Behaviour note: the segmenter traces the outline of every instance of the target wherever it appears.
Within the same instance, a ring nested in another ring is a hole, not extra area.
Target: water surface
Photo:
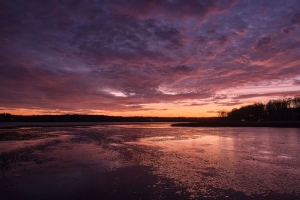
[[[46,137],[31,138],[26,140],[0,141],[1,176],[0,180],[2,196],[8,199],[60,199],[65,198],[80,199],[84,198],[93,199],[218,199],[270,199],[274,198],[297,199],[300,195],[300,129],[286,128],[220,128],[170,127],[170,124],[159,123],[113,124],[88,127],[84,126],[70,127],[35,127],[23,129],[12,129],[20,133],[29,134],[33,132],[45,133]],[[0,130],[0,134],[8,131]]]

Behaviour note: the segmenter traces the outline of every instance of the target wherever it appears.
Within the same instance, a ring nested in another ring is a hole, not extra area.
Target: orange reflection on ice
[[[166,136],[143,138],[136,142],[127,142],[127,144],[135,144],[159,147],[162,153],[153,160],[144,159],[143,164],[148,165],[154,165],[157,169],[158,174],[166,175],[169,178],[176,180],[178,185],[189,188],[190,192],[197,191],[201,188],[204,189],[206,184],[222,185],[216,177],[221,169],[225,164],[227,169],[231,168],[233,156],[233,139],[229,137],[223,137],[215,135],[195,135]],[[206,188],[203,192],[203,193],[207,192]]]

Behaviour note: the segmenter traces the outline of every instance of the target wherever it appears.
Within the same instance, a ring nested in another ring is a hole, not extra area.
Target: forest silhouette
[[[7,113],[0,114],[0,122],[150,122],[184,122],[201,123],[210,126],[237,126],[232,123],[227,122],[241,122],[245,121],[250,122],[261,122],[260,124],[263,125],[262,122],[269,122],[289,121],[299,123],[300,121],[300,96],[296,96],[293,98],[288,98],[271,100],[266,103],[255,103],[251,105],[243,106],[239,108],[235,108],[228,112],[224,110],[218,111],[218,117],[146,117],[140,116],[128,117],[118,116],[96,115],[75,114],[55,115],[34,115],[28,116],[14,115]],[[259,126],[257,123],[253,126]],[[273,126],[272,124],[267,126]]]
[[[272,100],[268,101],[266,104],[262,103],[255,103],[251,105],[243,106],[238,109],[234,108],[229,112],[223,111],[219,111],[219,117],[225,117],[229,120],[238,121],[295,121],[300,119],[300,96],[296,96],[293,98],[288,98]]]

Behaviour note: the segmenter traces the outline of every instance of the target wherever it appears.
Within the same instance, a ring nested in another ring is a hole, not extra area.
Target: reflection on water
[[[184,186],[195,192],[195,195],[200,192],[205,193],[208,185],[218,188],[232,188],[238,191],[242,191],[248,194],[258,193],[270,190],[279,191],[285,193],[299,192],[300,176],[300,159],[298,153],[300,150],[300,133],[299,129],[246,128],[196,128],[194,129],[183,129],[171,130],[170,135],[140,138],[138,141],[131,142],[127,142],[128,145],[134,145],[151,146],[159,148],[161,153],[158,157],[146,159],[143,159],[143,164],[156,166],[158,174],[165,175],[177,181],[180,186]]]
[[[255,197],[261,194],[259,198],[269,195],[268,190],[278,194],[287,194],[300,195],[300,129],[248,128],[174,128],[167,124],[144,123],[140,124],[103,125],[90,127],[66,127],[62,128],[38,127],[39,131],[44,131],[48,134],[55,134],[59,137],[20,141],[0,141],[0,147],[1,171],[0,184],[5,184],[5,194],[10,195],[13,190],[23,191],[24,187],[28,193],[20,192],[20,196],[34,197],[34,188],[38,188],[54,198],[62,197],[65,191],[73,192],[81,190],[83,196],[85,192],[82,188],[88,187],[87,191],[96,191],[99,196],[108,195],[108,200],[111,195],[126,194],[135,199],[137,194],[142,195],[147,191],[148,198],[155,199],[170,198],[172,193],[172,198],[220,198]],[[58,183],[63,189],[53,187],[53,183]],[[148,177],[145,180],[137,177]],[[27,184],[30,179],[30,188]],[[138,194],[137,188],[141,189]],[[40,180],[44,181],[42,186]]]

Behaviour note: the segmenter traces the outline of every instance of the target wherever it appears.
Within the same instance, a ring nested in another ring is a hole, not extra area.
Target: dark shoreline
[[[181,123],[176,123],[171,125],[171,126],[176,127],[266,127],[285,128],[300,128],[300,121],[205,121],[207,122],[203,122]]]
[[[0,122],[0,129],[11,129],[24,128],[43,127],[87,127],[101,125],[108,125],[112,123],[106,122],[107,123],[91,122]]]
[[[118,125],[127,125],[138,124],[142,125],[155,124],[162,124],[169,123],[167,124],[178,123],[176,122],[0,122],[0,130],[3,129],[11,129],[28,128],[47,127],[72,127],[76,128],[85,127],[101,126]],[[181,123],[183,122],[178,122]]]
[[[165,123],[171,123],[171,127],[263,127],[286,128],[300,128],[300,121],[230,121],[208,120],[205,120],[197,122],[4,122],[0,123],[0,129],[15,129],[22,128],[45,127],[88,127],[95,126],[120,125],[140,124]]]

